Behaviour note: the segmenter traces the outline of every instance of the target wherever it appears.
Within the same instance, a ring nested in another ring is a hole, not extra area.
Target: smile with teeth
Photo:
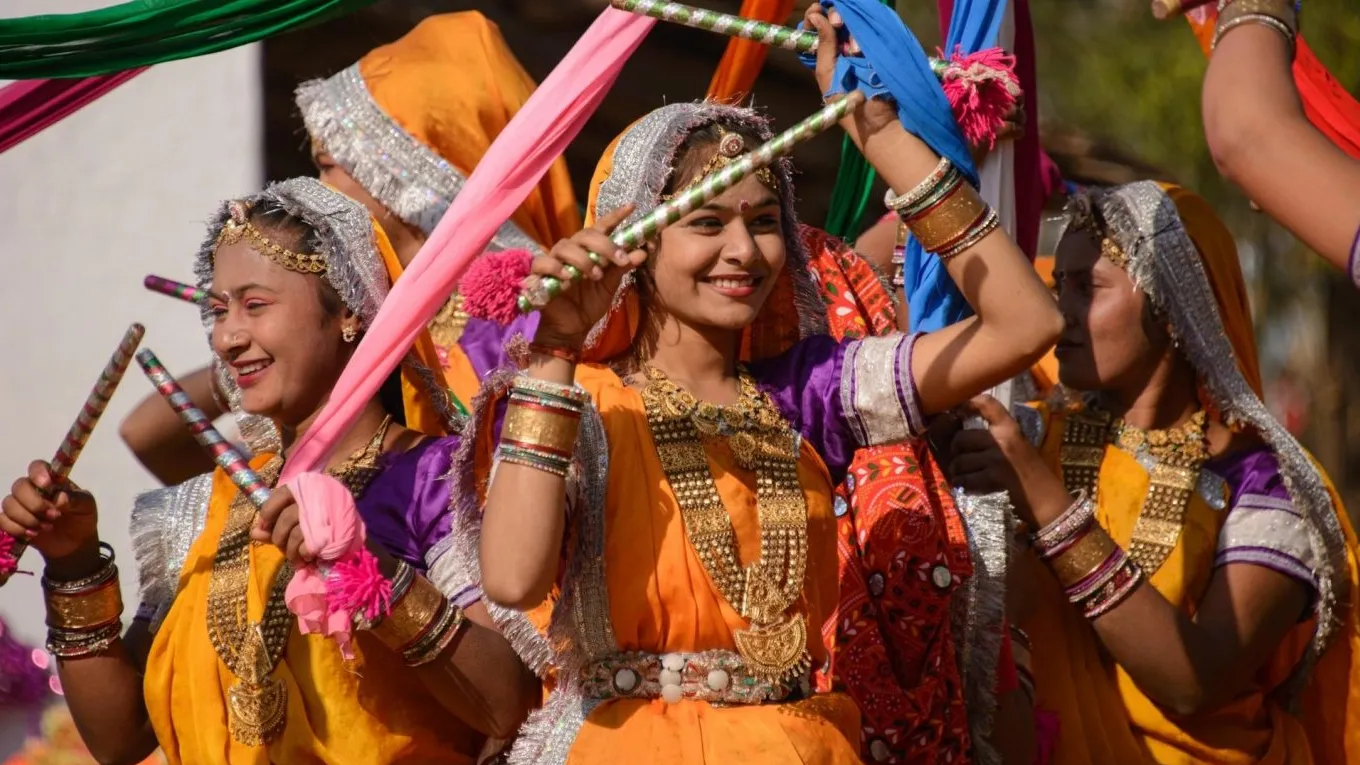
[[[723,289],[739,289],[748,287],[752,287],[759,283],[759,279],[752,276],[741,276],[739,277],[712,277],[708,281],[716,287]]]
[[[272,362],[266,360],[262,360],[234,366],[238,376],[246,376],[260,371],[269,366]]]

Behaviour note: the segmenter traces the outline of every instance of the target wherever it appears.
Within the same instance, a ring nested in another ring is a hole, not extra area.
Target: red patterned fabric
[[[860,450],[854,457],[846,482],[837,490],[839,598],[836,614],[821,629],[830,659],[817,678],[819,690],[839,689],[852,696],[862,712],[861,755],[867,762],[965,764],[970,762],[968,720],[950,616],[950,596],[973,571],[962,521],[953,503],[949,488],[924,440]],[[811,269],[823,289],[832,334],[841,340],[897,331],[892,299],[872,269],[847,246],[824,232],[804,226],[803,241],[810,255]]]

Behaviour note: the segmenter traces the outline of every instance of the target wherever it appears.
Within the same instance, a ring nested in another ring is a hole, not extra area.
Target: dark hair
[[[264,199],[251,206],[246,214],[246,220],[280,246],[298,252],[322,252],[325,248],[322,238],[310,224],[285,210],[276,200]],[[317,277],[314,283],[324,317],[328,320],[339,315],[345,306],[338,293],[325,278]]]

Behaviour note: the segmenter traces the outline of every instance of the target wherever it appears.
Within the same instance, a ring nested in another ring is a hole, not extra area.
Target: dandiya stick
[[[197,304],[203,304],[211,297],[211,293],[207,290],[183,283],[154,275],[147,275],[144,280],[144,287],[149,290],[155,292],[187,302]]]
[[[777,158],[788,153],[798,144],[823,132],[856,109],[866,98],[861,91],[853,91],[844,98],[832,103],[738,159],[706,177],[653,210],[631,225],[614,232],[612,239],[621,249],[634,250],[695,209],[710,201],[758,170],[768,166]],[[517,300],[519,309],[526,313],[546,305],[562,288],[561,281],[553,277],[530,277]]]
[[[804,30],[699,8],[681,3],[664,0],[611,0],[611,5],[617,9],[693,28],[748,40],[800,53],[810,53],[816,49],[819,37],[815,31]],[[938,77],[944,72],[948,62],[931,56],[930,61],[932,69]]]
[[[1160,20],[1164,20],[1184,14],[1194,9],[1214,2],[1214,0],[1152,0],[1151,8],[1154,17]]]
[[[146,332],[142,324],[133,323],[127,330],[106,366],[101,373],[76,419],[71,426],[50,464],[55,487],[65,481],[99,421],[131,362],[133,355]],[[13,568],[27,547],[25,542],[15,540],[7,554],[0,553],[0,587],[4,584],[14,572]]]
[[[143,349],[136,354],[137,361],[158,392],[162,395],[181,418],[197,442],[207,450],[215,462],[249,499],[256,508],[261,507],[271,494],[269,488],[251,468],[243,455],[228,442],[212,424],[211,420],[195,405],[187,394],[150,349]]]

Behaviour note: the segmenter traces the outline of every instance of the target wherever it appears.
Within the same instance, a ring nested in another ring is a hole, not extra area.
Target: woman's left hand
[[[1071,501],[1064,485],[1045,463],[1038,451],[1025,437],[1018,423],[996,399],[988,395],[980,395],[964,407],[966,413],[981,416],[988,424],[988,429],[962,429],[953,437],[949,473],[953,484],[973,493],[1007,492],[1025,522],[1035,525],[1035,506],[1047,508],[1055,503],[1059,512]]]
[[[278,547],[294,566],[313,564],[315,557],[307,547],[300,523],[299,508],[289,489],[283,486],[275,489],[259,512],[255,527],[251,529],[250,536],[253,542],[271,543]]]

